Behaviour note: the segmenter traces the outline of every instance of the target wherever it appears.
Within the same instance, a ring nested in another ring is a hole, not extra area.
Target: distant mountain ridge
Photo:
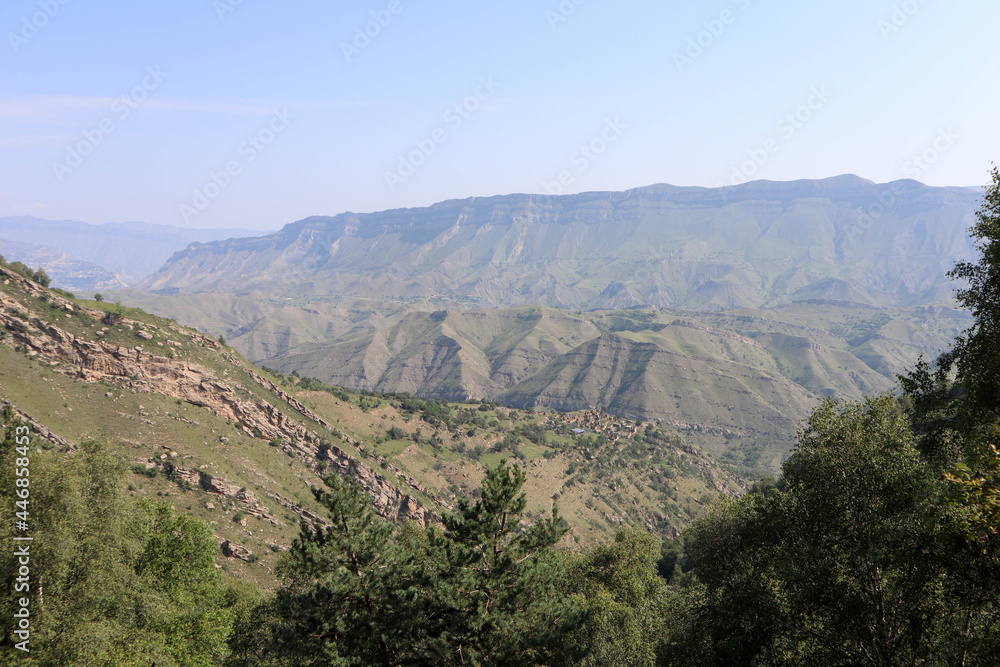
[[[118,274],[107,268],[74,256],[60,249],[42,245],[23,243],[0,238],[0,252],[8,261],[19,261],[33,268],[43,267],[52,280],[52,285],[61,289],[88,291],[121,289],[127,286]]]
[[[759,182],[719,189],[657,185],[620,192],[594,192],[563,196],[511,195],[450,201],[423,208],[306,218],[265,237],[195,244],[179,252],[141,285],[140,303],[226,338],[258,363],[354,389],[408,393],[448,400],[488,399],[515,406],[567,410],[602,407],[630,418],[663,420],[731,463],[773,472],[794,443],[801,420],[823,396],[851,397],[891,389],[896,378],[922,354],[933,358],[967,323],[967,316],[952,309],[954,284],[946,275],[956,262],[975,256],[968,233],[982,194],[977,188],[937,188],[909,180],[879,185],[851,175],[815,181]]]
[[[958,260],[973,256],[968,233],[981,194],[977,188],[930,187],[911,180],[879,185],[852,175],[826,179],[785,182],[758,181],[720,189],[656,185],[619,192],[591,192],[560,197],[519,194],[441,202],[429,207],[305,218],[265,237],[230,239],[197,244],[180,251],[137,287],[160,293],[202,292],[291,294],[308,297],[330,295],[383,299],[436,299],[451,306],[501,307],[531,305],[578,309],[664,307],[704,310],[767,306],[804,299],[836,299],[883,306],[905,306],[948,302],[953,288],[944,273]]]
[[[111,289],[124,286],[114,284],[115,279],[126,284],[133,284],[157,270],[172,254],[194,242],[209,242],[234,236],[243,237],[259,235],[265,232],[239,228],[229,229],[191,229],[137,222],[94,224],[72,221],[54,221],[25,216],[0,217],[0,243],[6,241],[11,261],[51,261],[62,253],[71,261],[64,266],[64,271],[54,276],[56,283],[71,289]],[[77,272],[71,267],[82,261],[106,269],[110,276],[95,277],[96,271],[91,267],[80,266]],[[33,253],[40,259],[32,259]]]

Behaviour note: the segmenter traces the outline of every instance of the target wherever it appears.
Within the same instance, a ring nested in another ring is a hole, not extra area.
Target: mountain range
[[[945,274],[955,260],[970,258],[973,249],[967,234],[980,194],[975,188],[935,188],[911,180],[879,185],[851,175],[816,181],[775,182],[761,181],[720,189],[658,185],[619,192],[595,192],[563,196],[511,195],[448,201],[425,208],[307,218],[266,236],[195,244],[180,252],[137,286],[140,290],[162,293],[211,292],[382,299],[419,299],[457,307],[502,307],[532,305],[566,309],[613,309],[664,307],[705,310],[766,306],[806,299],[832,299],[894,307],[947,302],[952,289]]]
[[[879,184],[850,176],[789,182],[758,181],[721,189],[657,185],[625,191],[556,196],[518,194],[447,201],[429,207],[309,217],[267,235],[198,239],[150,226],[100,226],[101,233],[73,248],[79,255],[106,262],[150,238],[147,252],[132,251],[130,277],[152,271],[133,290],[116,292],[114,297],[224,338],[256,363],[360,391],[401,392],[448,401],[487,400],[518,407],[575,410],[603,407],[618,415],[667,424],[729,463],[756,472],[774,471],[792,447],[803,419],[823,396],[856,397],[893,388],[895,378],[920,356],[935,357],[970,320],[953,308],[950,268],[975,254],[968,234],[981,194],[977,188],[932,187],[908,180]],[[81,239],[95,231],[81,227]]]

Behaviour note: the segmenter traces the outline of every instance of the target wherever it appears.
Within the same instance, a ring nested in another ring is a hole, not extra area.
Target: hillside
[[[448,201],[425,208],[306,218],[265,237],[236,239],[194,245],[179,253],[137,287],[161,293],[219,292],[230,294],[262,293],[273,296],[366,298],[380,300],[424,299],[440,307],[509,307],[523,304],[573,309],[623,309],[653,306],[705,311],[766,306],[807,299],[844,300],[887,307],[946,303],[952,294],[944,270],[973,252],[967,233],[980,193],[974,188],[934,188],[911,180],[879,185],[850,175],[823,180],[780,183],[759,181],[722,189],[657,185],[620,192],[595,192],[563,196],[511,195]]]
[[[104,437],[133,465],[132,493],[166,498],[179,509],[210,522],[221,546],[220,561],[231,574],[270,584],[277,555],[290,544],[300,519],[316,520],[322,514],[309,489],[329,469],[349,475],[371,494],[377,511],[386,518],[431,524],[459,498],[476,490],[486,463],[517,456],[529,472],[529,509],[535,513],[549,509],[555,496],[573,526],[573,540],[592,544],[623,524],[647,525],[664,534],[676,534],[711,496],[739,493],[743,482],[670,430],[654,424],[629,422],[601,414],[567,416],[512,410],[489,404],[460,405],[423,402],[403,396],[383,396],[350,392],[260,370],[214,339],[160,317],[116,305],[65,298],[0,265],[0,395],[49,445],[72,449],[85,438]],[[572,434],[574,424],[585,432]]]
[[[822,397],[833,395],[855,398],[892,388],[896,377],[922,354],[929,358],[938,354],[967,323],[965,314],[943,307],[893,309],[826,301],[797,303],[766,310],[745,309],[719,313],[661,310],[602,311],[587,313],[540,308],[442,311],[390,310],[372,315],[372,307],[312,309],[293,331],[329,332],[330,341],[303,343],[261,362],[287,373],[296,372],[355,389],[385,392],[401,391],[444,400],[488,399],[515,406],[575,410],[601,407],[632,419],[661,420],[724,460],[758,470],[775,470],[792,446],[803,420]],[[246,350],[267,349],[262,339],[283,327],[290,332],[296,309],[287,305],[230,340]]]

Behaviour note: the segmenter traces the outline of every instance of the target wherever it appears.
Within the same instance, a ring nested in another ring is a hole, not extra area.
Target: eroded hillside
[[[745,309],[722,313],[661,310],[600,311],[587,313],[540,308],[440,311],[403,310],[370,317],[326,342],[303,343],[285,353],[260,361],[286,373],[294,371],[354,389],[385,392],[401,391],[444,400],[486,399],[521,407],[578,410],[602,407],[631,419],[662,420],[720,457],[748,468],[774,471],[793,446],[802,421],[822,398],[832,395],[853,398],[890,389],[899,374],[920,356],[934,358],[967,323],[965,314],[943,307],[896,309],[826,301],[798,303],[766,310]],[[315,325],[326,320],[331,328],[346,327],[347,314],[316,309],[309,316]],[[254,338],[252,330],[234,341],[240,346]]]
[[[66,449],[89,437],[107,437],[133,465],[132,493],[164,497],[181,509],[210,521],[220,542],[220,563],[235,574],[269,583],[277,556],[297,533],[299,520],[323,520],[310,491],[328,471],[349,475],[367,490],[381,516],[429,525],[477,487],[486,464],[504,457],[518,457],[529,472],[529,501],[533,512],[549,511],[556,499],[573,525],[573,537],[582,543],[601,539],[625,522],[648,525],[665,534],[676,534],[711,496],[740,493],[742,482],[671,431],[653,424],[617,421],[607,416],[578,417],[583,433],[572,434],[570,417],[486,405],[417,404],[407,397],[366,395],[262,371],[220,342],[169,320],[118,305],[73,299],[48,290],[5,267],[0,267],[0,396],[28,419],[43,440]]]

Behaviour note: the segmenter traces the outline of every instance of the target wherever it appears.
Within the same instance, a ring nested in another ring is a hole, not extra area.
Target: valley
[[[730,468],[718,463],[670,427],[597,413],[567,415],[505,407],[487,402],[466,403],[427,401],[404,395],[353,391],[258,368],[212,337],[142,311],[104,302],[72,299],[46,289],[4,266],[0,268],[0,393],[13,412],[28,420],[43,446],[68,454],[89,438],[103,439],[130,465],[130,494],[164,501],[209,524],[220,547],[219,565],[230,574],[268,587],[275,583],[273,568],[298,531],[300,520],[324,522],[325,513],[310,492],[327,472],[339,471],[370,494],[375,511],[387,519],[435,526],[460,498],[472,498],[487,467],[507,458],[518,460],[529,471],[528,516],[541,516],[557,503],[572,526],[567,543],[586,546],[603,540],[621,525],[644,525],[664,536],[676,536],[713,496],[741,494],[747,482]]]
[[[922,356],[933,359],[971,320],[955,308],[947,269],[974,252],[966,232],[974,213],[977,194],[973,188],[933,188],[911,181],[877,184],[847,175],[829,179],[780,183],[760,181],[718,190],[657,185],[625,191],[560,196],[514,195],[448,201],[424,208],[307,218],[266,236],[192,244],[131,290],[114,292],[114,297],[224,338],[253,362],[355,390],[405,393],[447,401],[487,400],[514,407],[571,410],[602,408],[624,417],[667,423],[713,454],[752,475],[773,474],[791,450],[804,419],[824,396],[855,398],[893,389],[898,374]],[[872,201],[887,209],[874,220],[870,214]]]
[[[947,306],[888,308],[845,302],[815,300],[762,309],[704,312],[658,309],[583,312],[534,307],[497,309],[423,310],[432,306],[353,300],[282,301],[200,294],[127,296],[129,302],[176,317],[224,337],[256,363],[356,390],[406,393],[443,400],[488,400],[515,407],[578,410],[601,407],[627,418],[662,421],[714,455],[753,474],[773,474],[792,447],[804,418],[824,396],[854,397],[893,389],[897,376],[922,356],[934,359],[970,321],[967,314]],[[213,308],[226,309],[225,325],[209,325]]]

